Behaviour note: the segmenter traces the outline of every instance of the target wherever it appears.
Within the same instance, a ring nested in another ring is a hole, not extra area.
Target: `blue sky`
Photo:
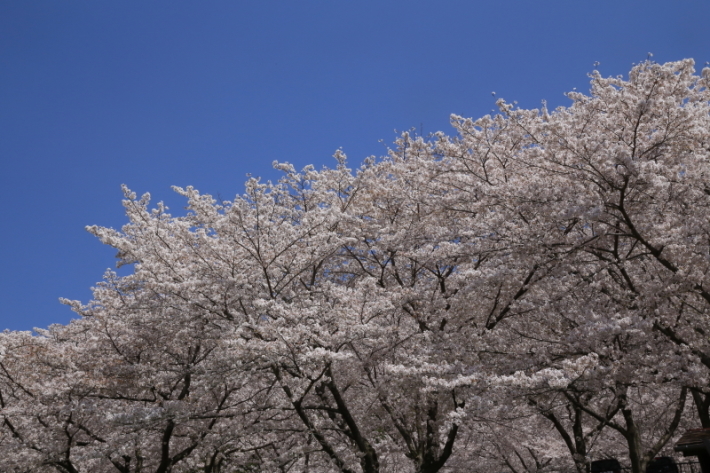
[[[659,63],[693,57],[699,69],[710,59],[710,3],[706,0],[586,1],[582,0],[410,1],[389,0],[121,1],[21,1],[0,1],[0,262],[0,329],[25,330],[69,321],[75,314],[57,302],[59,297],[89,301],[91,287],[114,262],[114,252],[83,230],[87,224],[120,227],[123,223],[120,184],[168,203],[174,215],[182,213],[183,201],[170,190],[170,185],[192,185],[203,192],[230,198],[242,192],[246,173],[273,180],[272,160],[289,161],[299,167],[309,164],[331,165],[333,151],[342,147],[354,165],[370,155],[383,155],[399,130],[450,131],[449,114],[479,117],[495,107],[492,94],[534,108],[544,99],[553,107],[569,103],[563,93],[573,89],[588,90],[588,74],[597,62],[603,75],[622,75],[652,52]]]

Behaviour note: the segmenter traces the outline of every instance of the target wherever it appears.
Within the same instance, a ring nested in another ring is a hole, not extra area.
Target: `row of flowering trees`
[[[710,69],[697,76],[690,60],[662,65],[648,61],[633,68],[627,80],[591,75],[591,94],[571,93],[569,108],[523,110],[499,100],[500,114],[475,120],[452,117],[457,136],[434,135],[429,141],[404,133],[388,156],[352,170],[338,151],[336,168],[296,170],[288,164],[277,164],[284,177],[274,184],[248,180],[245,194],[221,203],[190,188],[176,190],[188,201],[187,214],[176,217],[125,188],[128,223],[120,230],[90,226],[89,231],[118,251],[119,264],[134,265],[128,277],[108,271],[88,304],[65,300],[82,318],[44,330],[0,333],[0,472],[230,473],[239,472],[491,472],[586,471],[591,460],[615,455],[638,473],[684,428],[710,424]]]

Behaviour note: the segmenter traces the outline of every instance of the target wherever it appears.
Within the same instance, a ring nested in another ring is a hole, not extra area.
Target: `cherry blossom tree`
[[[475,120],[452,116],[456,137],[438,133],[427,139],[403,133],[385,158],[369,158],[357,169],[349,169],[345,155],[337,151],[335,168],[297,170],[286,162],[274,164],[283,174],[278,182],[247,181],[245,193],[221,202],[190,187],[174,189],[188,200],[187,214],[177,216],[124,188],[127,223],[121,230],[89,226],[95,236],[118,251],[119,264],[133,267],[126,277],[108,271],[89,302],[66,301],[82,318],[44,331],[0,333],[0,470],[118,473],[331,471],[345,473],[477,471],[585,471],[591,460],[614,454],[640,473],[684,425],[708,424],[710,351],[709,232],[710,69],[697,76],[690,60],[667,64],[641,63],[624,79],[591,74],[591,94],[571,93],[569,108],[524,110],[499,100],[500,113]]]

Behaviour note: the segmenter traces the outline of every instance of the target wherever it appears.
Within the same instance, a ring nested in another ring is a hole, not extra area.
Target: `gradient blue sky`
[[[273,179],[272,160],[290,161],[297,166],[332,164],[332,153],[341,146],[355,165],[370,155],[382,155],[399,130],[450,131],[449,114],[479,117],[495,107],[492,94],[534,108],[545,98],[552,107],[569,103],[563,93],[572,89],[588,90],[588,74],[597,60],[604,75],[622,75],[652,52],[659,63],[693,57],[700,69],[710,58],[710,2],[706,0],[587,1],[583,0],[409,1],[390,0],[116,1],[13,1],[0,1],[0,301],[0,329],[26,330],[69,321],[75,314],[57,302],[58,296],[89,301],[91,287],[114,262],[114,250],[104,247],[83,229],[86,224],[120,227],[123,223],[120,184],[168,203],[174,215],[181,213],[184,203],[169,187],[193,185],[201,191],[229,198],[242,191],[246,173]]]

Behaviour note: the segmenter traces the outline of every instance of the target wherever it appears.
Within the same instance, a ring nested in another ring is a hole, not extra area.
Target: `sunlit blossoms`
[[[591,75],[591,94],[571,93],[568,108],[524,110],[499,100],[500,113],[475,120],[452,116],[456,136],[437,134],[427,139],[404,133],[389,154],[352,170],[340,151],[334,168],[297,170],[287,163],[275,163],[284,176],[276,183],[248,180],[244,195],[220,202],[191,188],[174,188],[189,202],[186,215],[174,216],[124,187],[127,224],[120,230],[89,226],[89,231],[118,251],[119,264],[134,267],[127,277],[108,271],[89,302],[66,301],[82,318],[35,333],[5,331],[0,339],[0,472],[228,473],[237,472],[584,472],[594,459],[615,457],[638,473],[687,427],[710,425],[710,68],[697,75],[690,60],[661,65],[647,61],[633,68],[627,79]]]

